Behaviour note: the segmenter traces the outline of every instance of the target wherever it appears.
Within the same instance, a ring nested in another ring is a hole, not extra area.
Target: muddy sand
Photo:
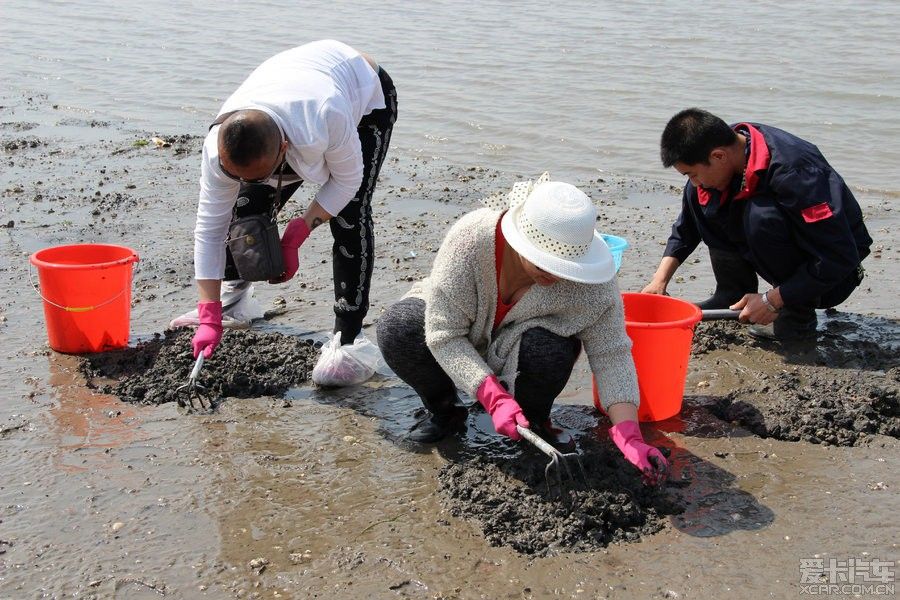
[[[608,441],[607,422],[593,408],[587,366],[581,363],[551,416],[577,439],[589,485],[556,492],[545,487],[543,455],[497,437],[484,411],[471,410],[467,432],[429,448],[409,444],[404,434],[423,413],[415,395],[385,368],[364,385],[342,390],[318,390],[306,381],[316,346],[331,325],[330,239],[316,235],[304,246],[299,274],[288,286],[257,285],[255,294],[271,313],[249,331],[231,332],[203,374],[223,400],[214,414],[189,415],[170,400],[192,365],[185,334],[163,333],[170,318],[195,304],[190,253],[200,137],[182,132],[134,131],[127,125],[69,111],[37,95],[0,101],[0,226],[0,325],[5,351],[0,376],[5,391],[0,416],[0,598],[45,597],[122,598],[504,598],[791,597],[799,593],[800,559],[897,558],[900,459],[898,438],[898,322],[892,290],[900,283],[898,221],[891,196],[858,193],[875,243],[864,284],[839,310],[821,314],[817,347],[790,348],[753,342],[735,322],[699,326],[680,417],[643,427],[646,440],[668,452],[673,469],[666,487],[645,489]],[[483,165],[453,165],[414,149],[392,147],[375,200],[377,255],[367,333],[382,310],[425,274],[448,225],[487,196],[535,173],[499,173]],[[131,349],[88,359],[58,354],[47,349],[40,301],[30,283],[27,255],[45,246],[87,241],[126,244],[142,256],[134,281]],[[679,190],[668,184],[608,175],[590,180],[572,179],[601,204],[598,228],[630,240],[619,279],[622,290],[639,290],[654,269],[678,206]],[[703,298],[713,287],[707,259],[701,248],[680,270],[669,292],[691,299]],[[296,215],[314,190],[301,188],[285,215]]]
[[[787,347],[755,340],[745,333],[745,327],[737,323],[700,324],[696,333],[693,354],[694,358],[710,353],[730,357],[753,357],[765,364],[776,365],[775,353],[781,352],[788,363],[779,370],[755,367],[756,373],[748,372],[744,382],[708,404],[709,411],[721,419],[739,424],[758,435],[782,440],[841,445],[854,445],[871,441],[873,434],[900,438],[900,333],[895,323],[885,320],[880,324],[885,334],[878,341],[857,338],[859,326],[853,326],[857,318],[830,311],[821,318],[824,322],[816,343],[796,344]]]

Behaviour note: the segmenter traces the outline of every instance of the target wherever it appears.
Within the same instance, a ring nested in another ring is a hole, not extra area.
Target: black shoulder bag
[[[279,168],[277,187],[271,210],[267,213],[237,217],[235,207],[226,242],[232,256],[234,264],[241,279],[245,281],[266,281],[280,278],[285,271],[278,227],[276,221],[277,211],[281,204],[282,179],[285,165],[284,160]],[[218,118],[210,127],[221,124],[231,113],[226,113]]]

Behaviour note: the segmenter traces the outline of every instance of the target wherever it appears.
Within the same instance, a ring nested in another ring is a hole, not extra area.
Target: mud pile
[[[212,358],[206,361],[197,381],[206,386],[212,398],[278,396],[290,388],[308,380],[319,352],[313,341],[275,333],[262,334],[249,331],[226,330],[222,341]],[[179,396],[175,389],[187,381],[194,362],[191,347],[192,330],[169,331],[133,348],[93,355],[85,358],[82,368],[90,384],[104,392],[119,396],[123,401],[141,404],[159,404],[176,401]],[[104,379],[114,379],[115,383],[104,383]]]
[[[766,379],[762,387],[745,388],[734,391],[711,407],[713,414],[724,420],[738,423],[758,435],[789,441],[802,441],[847,446],[856,445],[868,439],[871,434],[881,434],[900,439],[900,368],[895,368],[882,376],[860,371],[845,373],[828,372],[797,368],[796,372],[785,372]]]
[[[696,326],[692,340],[691,356],[696,357],[705,355],[716,350],[724,350],[736,346],[757,346],[756,339],[746,334],[746,326],[733,321],[715,321],[713,322],[701,322]]]
[[[594,552],[616,542],[634,541],[657,532],[664,527],[663,516],[683,512],[680,502],[668,494],[665,488],[652,488],[643,485],[637,472],[620,454],[613,445],[582,440],[579,447],[587,481],[565,481],[562,488],[553,482],[548,489],[544,473],[547,457],[536,452],[525,452],[511,459],[477,456],[445,465],[438,475],[443,504],[454,517],[477,520],[486,539],[494,546],[508,546],[522,554],[544,556],[568,552]]]
[[[825,321],[815,344],[784,346],[755,340],[742,331],[743,325],[724,322],[701,324],[696,331],[693,352],[702,362],[704,355],[715,350],[733,350],[739,346],[746,359],[741,361],[741,368],[758,365],[760,371],[747,373],[743,378],[745,382],[714,401],[709,407],[712,413],[723,420],[740,424],[759,436],[784,440],[850,446],[865,442],[875,433],[900,439],[900,354],[896,345],[900,325],[885,319],[873,319],[882,333],[881,337],[867,336],[866,327],[874,324],[832,318]],[[711,370],[728,369],[729,360],[719,357]]]

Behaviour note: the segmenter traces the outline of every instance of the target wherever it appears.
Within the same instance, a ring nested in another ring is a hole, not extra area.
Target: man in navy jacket
[[[832,307],[844,301],[864,278],[861,262],[869,253],[872,241],[864,224],[860,206],[839,174],[835,172],[814,145],[780,129],[756,123],[740,123],[734,126],[703,110],[692,108],[677,113],[668,123],[661,137],[661,156],[664,167],[672,166],[689,179],[684,188],[682,211],[674,224],[660,266],[644,293],[665,293],[667,284],[680,264],[684,262],[702,240],[708,246],[716,284],[714,296],[699,304],[704,309],[729,307],[741,311],[740,320],[753,323],[750,334],[782,340],[815,338],[816,322],[815,309]],[[774,287],[759,295],[757,273]]]

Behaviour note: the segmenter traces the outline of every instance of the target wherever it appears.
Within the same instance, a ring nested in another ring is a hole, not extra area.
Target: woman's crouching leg
[[[433,442],[464,426],[467,413],[466,409],[458,404],[457,390],[451,379],[435,360],[425,342],[425,301],[415,298],[406,298],[392,305],[379,319],[377,326],[377,336],[378,344],[385,361],[398,377],[410,386],[420,397],[425,407],[432,414],[417,425],[410,434],[410,439],[422,442]]]

